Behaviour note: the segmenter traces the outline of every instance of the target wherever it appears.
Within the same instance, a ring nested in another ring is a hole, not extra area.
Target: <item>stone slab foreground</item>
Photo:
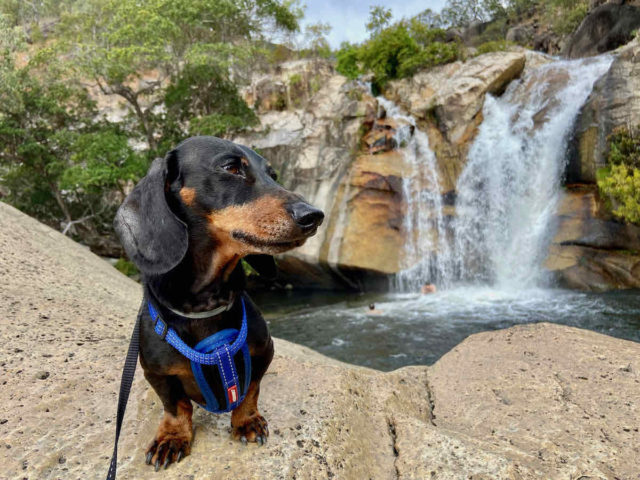
[[[346,365],[285,341],[276,341],[276,357],[263,383],[261,405],[272,431],[268,445],[245,447],[229,439],[229,415],[215,416],[197,408],[194,420],[196,435],[192,455],[158,474],[144,464],[142,451],[152,436],[161,415],[159,402],[138,371],[131,396],[120,446],[119,479],[395,479],[640,479],[640,345],[577,329],[541,323],[471,336],[432,367],[409,367],[387,373]],[[0,380],[3,400],[0,404],[0,479],[104,479],[111,453],[120,373],[141,293],[139,286],[79,245],[0,202],[0,336]]]

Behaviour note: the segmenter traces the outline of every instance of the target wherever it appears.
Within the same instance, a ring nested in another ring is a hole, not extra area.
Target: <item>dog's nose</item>
[[[304,231],[308,231],[318,227],[322,222],[324,218],[324,214],[321,210],[317,209],[305,202],[297,202],[289,206],[288,210],[298,227]]]

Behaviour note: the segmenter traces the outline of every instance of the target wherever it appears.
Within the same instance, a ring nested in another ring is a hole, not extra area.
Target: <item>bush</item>
[[[336,55],[337,62],[336,69],[339,73],[352,80],[358,77],[362,73],[358,66],[358,56],[359,50],[357,46],[346,42],[342,44],[340,49]]]
[[[602,194],[606,195],[610,200],[613,207],[613,214],[619,218],[632,223],[640,224],[640,170],[636,168],[630,168],[623,164],[618,165],[612,165],[609,174],[598,180],[598,186]]]
[[[622,128],[615,131],[608,137],[609,145],[608,161],[609,167],[598,170],[597,181],[600,191],[615,216],[625,221],[640,224],[640,136],[626,128]]]
[[[608,137],[609,146],[608,163],[615,165],[625,164],[634,168],[640,168],[640,134],[633,132],[626,128],[618,128]],[[640,132],[640,125],[638,129]]]
[[[127,260],[124,258],[119,258],[114,265],[115,268],[125,275],[129,277],[135,277],[140,274],[136,266],[132,262]]]
[[[586,16],[589,10],[588,3],[584,1],[573,1],[569,2],[566,0],[551,0],[547,7],[547,16],[551,22],[556,33],[563,35],[568,35],[575,31]]]
[[[501,51],[506,51],[516,44],[503,40],[493,41],[486,42],[478,46],[476,50],[478,55],[492,52]]]
[[[408,21],[403,20],[372,34],[371,38],[359,46],[345,43],[337,53],[337,71],[351,79],[355,78],[362,73],[369,72],[374,74],[373,84],[374,90],[382,88],[389,80],[411,76],[419,70],[454,61],[460,57],[460,46],[456,43],[444,43],[445,31],[428,27],[414,18]]]

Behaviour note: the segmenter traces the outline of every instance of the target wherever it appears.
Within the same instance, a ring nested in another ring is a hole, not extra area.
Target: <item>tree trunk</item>
[[[54,182],[48,182],[54,194],[56,201],[62,212],[68,225],[73,221],[71,214],[64,200],[60,191],[57,186]]]
[[[136,114],[140,121],[143,132],[147,139],[148,144],[150,149],[155,151],[157,147],[157,143],[155,139],[148,123],[148,118],[146,112],[143,111],[138,102],[137,97],[133,97],[127,101],[129,101],[135,110]]]

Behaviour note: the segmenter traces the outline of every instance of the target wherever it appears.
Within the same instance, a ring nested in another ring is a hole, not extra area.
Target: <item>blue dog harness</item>
[[[236,408],[244,398],[249,387],[251,372],[251,363],[249,350],[247,342],[247,317],[244,299],[241,295],[242,315],[242,324],[240,330],[229,328],[216,333],[202,340],[193,348],[188,346],[179,336],[176,331],[165,323],[152,303],[148,300],[148,310],[154,325],[154,330],[160,337],[177,350],[191,362],[192,371],[206,404],[200,406],[213,413],[221,413],[228,412]],[[203,372],[203,365],[216,366],[222,386],[222,390],[226,397],[219,402]],[[240,385],[235,357],[239,351],[244,365],[244,383]]]

